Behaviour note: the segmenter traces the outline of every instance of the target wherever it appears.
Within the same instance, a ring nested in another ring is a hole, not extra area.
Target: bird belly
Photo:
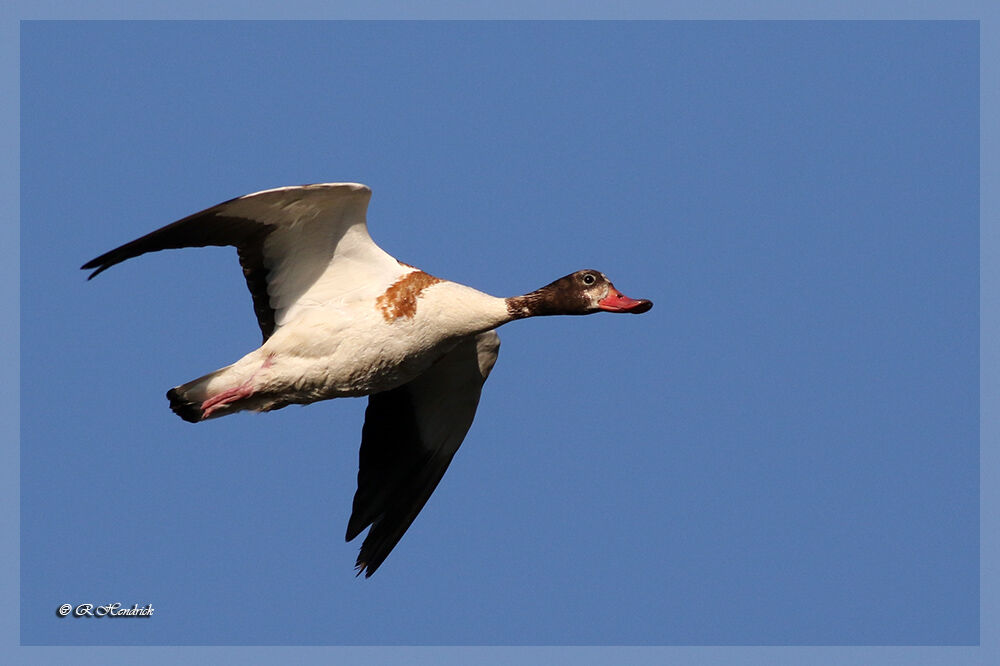
[[[385,322],[371,316],[370,326],[358,326],[357,316],[351,318],[351,325],[342,325],[328,317],[315,316],[282,328],[260,349],[253,353],[247,369],[256,366],[255,393],[274,397],[262,409],[272,409],[292,403],[305,404],[330,398],[360,396],[390,390],[410,381],[421,374],[458,342],[457,338],[438,333],[421,321]]]

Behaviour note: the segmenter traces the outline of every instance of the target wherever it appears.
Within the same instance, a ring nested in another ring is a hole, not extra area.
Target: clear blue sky
[[[979,195],[978,26],[960,23],[282,23],[28,23],[22,31],[21,639],[32,644],[973,644],[979,640]],[[598,267],[626,294],[657,303],[648,315],[545,319],[517,323],[500,330],[504,345],[469,436],[437,491],[385,565],[367,582],[351,575],[358,544],[342,542],[354,487],[364,400],[342,400],[191,426],[169,413],[165,389],[233,361],[260,341],[233,249],[173,251],[133,260],[88,283],[78,265],[110,248],[226,198],[273,186],[337,180],[363,181],[375,189],[368,222],[376,242],[407,263],[502,296],[528,291],[577,268]],[[156,619],[110,622],[57,619],[58,604],[107,601],[156,606]]]

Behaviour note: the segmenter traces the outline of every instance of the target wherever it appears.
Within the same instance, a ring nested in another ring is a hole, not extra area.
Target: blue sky
[[[978,423],[978,28],[972,23],[154,24],[28,24],[22,33],[21,639],[34,644],[969,644],[979,641]],[[364,401],[338,401],[190,426],[167,410],[164,389],[230,362],[256,345],[258,332],[232,249],[189,250],[139,258],[87,283],[78,265],[107,249],[223,199],[269,186],[352,179],[374,187],[369,229],[384,249],[426,270],[503,296],[530,290],[576,268],[599,267],[626,293],[658,304],[643,317],[598,316],[520,322],[501,330],[504,346],[469,436],[439,489],[382,569],[367,582],[350,575],[358,543],[344,544]],[[57,619],[56,605],[105,598],[157,606],[156,621],[111,625]]]

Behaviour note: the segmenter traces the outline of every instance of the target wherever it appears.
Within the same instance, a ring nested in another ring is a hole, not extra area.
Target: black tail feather
[[[166,395],[170,402],[170,409],[184,420],[192,423],[196,423],[202,420],[203,413],[201,407],[201,403],[186,399],[178,392],[177,388],[171,388]]]

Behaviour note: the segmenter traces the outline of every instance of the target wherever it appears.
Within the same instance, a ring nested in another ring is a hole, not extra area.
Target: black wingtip
[[[107,253],[87,262],[81,266],[81,270],[94,270],[87,278],[88,281],[92,279],[109,268],[117,262],[113,261],[109,261]]]
[[[365,579],[370,578],[377,568],[377,565],[373,567],[370,564],[359,559],[355,565],[355,576],[360,577],[363,573]]]
[[[361,558],[364,556],[360,554],[355,565],[355,576],[358,577],[363,573],[365,578],[369,578],[378,567],[377,563],[373,568],[370,563]],[[349,523],[345,537],[345,542],[350,542],[360,534],[369,524],[359,525],[356,516],[352,515],[352,519]]]
[[[353,513],[349,522],[345,536],[345,542],[349,542],[356,538],[369,524],[361,525],[356,513]]]

